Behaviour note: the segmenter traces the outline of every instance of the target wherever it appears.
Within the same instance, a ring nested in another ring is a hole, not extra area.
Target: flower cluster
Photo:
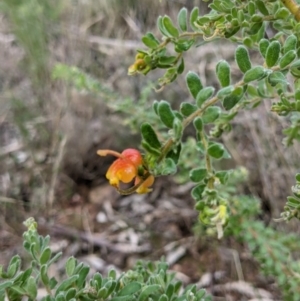
[[[143,165],[143,159],[141,154],[138,150],[134,149],[127,149],[120,153],[110,150],[98,150],[97,154],[101,156],[105,156],[109,154],[117,157],[118,159],[112,163],[107,172],[106,177],[109,181],[110,185],[116,187],[119,192],[125,194],[129,193],[136,192],[140,194],[147,193],[151,191],[150,187],[154,182],[154,177],[150,175]],[[134,180],[134,187],[130,188],[127,190],[122,190],[120,187],[120,182],[129,183]]]

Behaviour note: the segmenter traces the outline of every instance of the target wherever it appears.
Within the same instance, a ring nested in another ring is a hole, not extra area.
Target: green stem
[[[209,180],[207,185],[209,189],[214,189],[214,177],[212,176],[213,172],[212,164],[211,161],[210,157],[207,152],[208,147],[208,143],[206,137],[205,138],[205,133],[206,132],[202,131],[200,133],[201,140],[203,144],[204,148],[206,152],[205,157],[206,167],[207,171],[210,176]]]
[[[214,96],[214,97],[207,101],[197,110],[189,116],[183,121],[183,130],[197,117],[202,115],[207,108],[218,102],[219,98],[218,96]],[[174,143],[173,139],[171,138],[169,138],[163,147],[161,151],[161,154],[157,161],[158,163],[162,161],[162,160],[167,154],[172,147]],[[242,80],[235,84],[234,88],[236,88],[244,85],[244,83]]]

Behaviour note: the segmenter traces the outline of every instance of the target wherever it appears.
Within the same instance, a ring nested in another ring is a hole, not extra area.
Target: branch
[[[300,6],[295,2],[297,1],[291,0],[281,0],[281,1],[286,8],[292,13],[297,21],[300,21]]]

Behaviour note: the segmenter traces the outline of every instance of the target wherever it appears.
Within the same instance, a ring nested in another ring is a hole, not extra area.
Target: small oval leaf
[[[161,120],[167,127],[171,128],[173,127],[173,123],[175,116],[171,108],[170,104],[166,101],[163,100],[159,102],[157,110],[158,110],[158,114]]]
[[[279,58],[280,54],[281,46],[279,42],[277,41],[272,41],[268,47],[266,53],[266,58],[265,56],[266,63],[268,67],[273,67],[277,62]]]
[[[213,93],[214,95],[215,88],[211,86],[203,88],[197,95],[196,98],[196,103],[199,108],[200,108],[205,101],[212,97]]]
[[[243,81],[246,83],[253,82],[251,81],[259,80],[267,76],[267,70],[261,66],[257,66],[247,71],[244,76]]]
[[[187,31],[187,10],[184,6],[179,12],[177,17],[178,21],[179,28],[184,32]]]
[[[154,148],[159,149],[161,148],[161,144],[157,137],[156,133],[152,127],[149,123],[143,123],[141,127],[141,133],[144,140]]]
[[[177,37],[179,36],[179,32],[177,28],[174,25],[170,17],[166,15],[163,18],[163,24],[165,29],[169,34],[172,37]]]
[[[240,70],[244,73],[251,69],[251,62],[249,56],[249,54],[247,48],[241,45],[237,47],[235,54],[235,59]]]
[[[219,159],[223,157],[225,150],[223,145],[219,143],[213,143],[212,146],[211,144],[207,150],[208,154],[212,157],[216,159]]]
[[[189,90],[194,99],[196,99],[198,93],[202,90],[203,86],[199,77],[195,72],[189,71],[186,76],[186,82]]]
[[[204,180],[207,175],[207,169],[205,168],[196,168],[198,169],[193,169],[191,170],[189,175],[191,180],[192,181],[197,183],[202,181],[203,180]]]
[[[219,81],[222,87],[226,87],[230,85],[231,79],[230,66],[227,61],[223,60],[221,60],[216,66],[216,73]]]
[[[205,124],[214,122],[220,115],[222,110],[221,109],[220,107],[216,106],[209,106],[205,111],[202,117],[203,123]]]

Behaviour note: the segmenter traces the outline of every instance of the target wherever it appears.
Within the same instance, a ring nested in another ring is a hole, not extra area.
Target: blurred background
[[[228,238],[220,242],[200,231],[201,236],[195,236],[193,228],[198,219],[190,193],[191,185],[180,178],[165,177],[157,180],[152,193],[145,195],[120,196],[106,181],[105,174],[112,159],[97,157],[96,152],[98,148],[121,150],[127,147],[139,148],[138,128],[155,99],[167,99],[175,107],[190,97],[185,86],[184,75],[158,94],[152,88],[161,71],[156,71],[146,76],[127,77],[127,69],[134,60],[136,48],[144,48],[139,39],[149,30],[160,37],[156,27],[157,16],[168,14],[174,21],[181,7],[192,8],[197,5],[202,13],[207,12],[207,3],[199,0],[156,1],[144,0],[68,0],[62,1],[40,0],[5,0],[0,2],[0,210],[0,264],[5,264],[12,254],[19,252],[23,229],[22,222],[29,216],[35,216],[43,233],[49,233],[53,238],[53,248],[81,258],[86,261],[95,269],[104,273],[111,264],[120,270],[130,268],[138,258],[158,259],[164,256],[180,279],[186,283],[205,280],[204,276],[210,275],[208,286],[214,277],[221,277],[226,270],[226,281],[241,279],[233,254],[241,255],[242,267],[247,281],[268,284],[268,280],[262,280],[243,246]],[[222,163],[225,168],[242,167],[248,170],[248,180],[236,186],[238,192],[261,199],[262,212],[258,217],[267,224],[273,224],[273,218],[279,217],[294,181],[294,176],[299,168],[300,151],[296,145],[286,150],[282,143],[282,129],[289,124],[287,120],[269,112],[271,101],[267,100],[254,110],[241,112],[233,122],[233,131],[222,138],[232,156],[232,160]],[[222,58],[233,62],[234,45],[222,41],[192,49],[186,60],[186,72],[191,69],[199,74],[204,84],[218,86],[213,74],[216,63]],[[97,94],[78,89],[67,82],[53,79],[53,71],[59,64],[64,64],[88,74],[98,82]],[[286,225],[282,223],[274,225],[278,230],[298,230],[297,222]],[[237,67],[233,63],[233,74],[239,75]]]

